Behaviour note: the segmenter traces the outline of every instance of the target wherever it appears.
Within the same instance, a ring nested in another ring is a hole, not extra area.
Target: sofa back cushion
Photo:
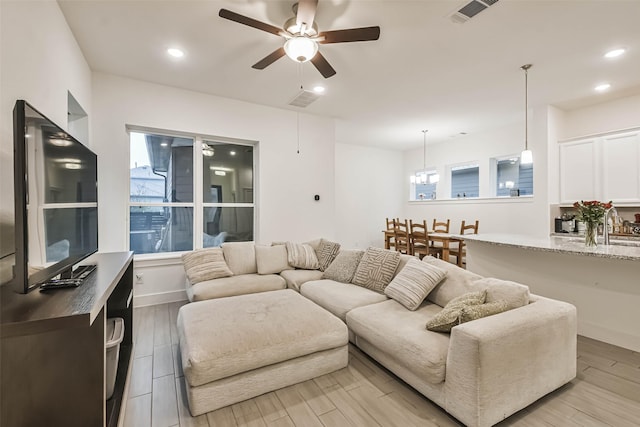
[[[257,273],[257,266],[254,242],[227,242],[222,245],[223,254],[227,264],[234,275],[247,274],[253,274]]]
[[[397,276],[407,264],[410,260],[414,259],[415,261],[416,257],[415,256],[404,254],[400,254],[400,259],[397,267],[395,272],[393,276],[393,278],[397,277]]]
[[[427,300],[435,303],[441,307],[445,307],[451,300],[461,295],[471,292],[484,290],[486,286],[478,285],[476,283],[482,276],[472,273],[453,264],[427,255],[422,261],[435,266],[447,272],[446,278],[435,287],[427,296]]]
[[[352,283],[383,294],[385,287],[390,283],[400,261],[400,253],[398,252],[374,247],[369,247],[365,252],[356,270]]]
[[[486,303],[488,303],[502,300],[506,301],[508,305],[508,309],[512,309],[524,306],[529,304],[530,296],[530,292],[528,286],[515,282],[493,278],[483,278],[474,283],[477,285],[484,287],[487,291]]]
[[[364,254],[364,251],[358,250],[341,250],[338,254],[335,259],[324,272],[322,278],[344,283],[351,283],[357,268]]]
[[[208,248],[206,249],[200,249],[189,252],[182,255],[182,262],[189,281],[192,285],[200,282],[215,279],[232,276],[233,274],[226,263],[223,254],[222,249],[218,248]]]
[[[255,246],[257,268],[257,272],[262,275],[269,274],[278,274],[285,270],[293,269],[288,263],[287,252],[286,246],[282,245],[272,246],[260,245]]]

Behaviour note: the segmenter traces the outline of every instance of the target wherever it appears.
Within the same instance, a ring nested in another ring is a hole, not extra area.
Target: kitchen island
[[[623,241],[607,246],[600,244],[594,248],[584,246],[584,238],[552,236],[545,238],[535,238],[527,236],[498,234],[464,235],[467,248],[467,269],[483,276],[512,280],[528,285],[532,293],[569,302],[578,308],[578,334],[636,351],[640,351],[640,261],[640,243],[629,241]]]

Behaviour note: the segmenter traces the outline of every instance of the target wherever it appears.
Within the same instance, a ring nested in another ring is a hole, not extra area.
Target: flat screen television
[[[58,275],[65,279],[71,277],[73,266],[98,250],[97,155],[22,99],[17,100],[14,110],[14,186],[15,210],[15,246],[14,287],[19,292],[26,293],[40,284]]]

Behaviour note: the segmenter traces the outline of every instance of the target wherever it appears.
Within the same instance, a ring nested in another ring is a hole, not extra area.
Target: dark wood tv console
[[[129,374],[133,351],[133,311],[132,307],[133,263],[133,252],[96,253],[81,264],[96,264],[97,268],[80,287],[41,292],[37,289],[27,294],[17,294],[8,285],[1,288],[0,331],[1,335],[0,392],[0,426],[90,427],[94,426],[117,427]],[[105,338],[106,318],[119,317],[124,318],[125,332],[120,348],[115,390],[112,398],[107,402],[105,394]]]

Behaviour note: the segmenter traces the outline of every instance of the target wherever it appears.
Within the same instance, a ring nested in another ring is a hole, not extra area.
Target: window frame
[[[204,248],[203,240],[204,226],[204,209],[208,207],[253,207],[253,242],[258,234],[258,209],[256,201],[258,197],[258,167],[259,145],[258,141],[247,140],[189,132],[182,132],[131,125],[125,125],[128,138],[129,152],[128,162],[130,165],[131,147],[131,133],[141,133],[183,138],[189,138],[193,140],[192,176],[193,182],[193,202],[131,202],[131,175],[129,175],[126,209],[126,248],[130,251],[130,217],[131,207],[190,207],[193,211],[192,250]],[[252,147],[253,151],[252,161],[253,177],[253,203],[203,203],[203,190],[202,174],[204,165],[202,150],[205,141],[248,146]],[[165,252],[134,254],[134,259],[153,259],[179,257],[187,251],[169,251]]]

